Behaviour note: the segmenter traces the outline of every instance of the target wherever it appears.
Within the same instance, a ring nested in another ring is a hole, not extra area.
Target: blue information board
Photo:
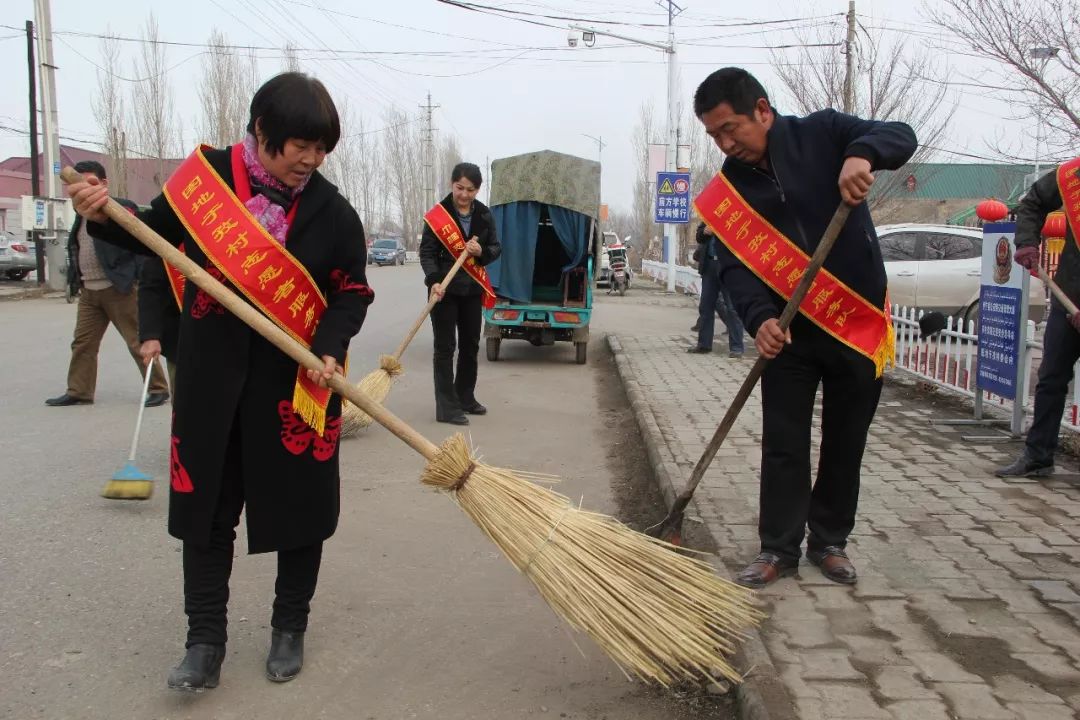
[[[982,268],[979,313],[977,387],[1008,399],[1015,399],[1018,394],[1018,365],[1022,343],[1021,318],[1025,269],[1013,261],[1015,249],[1015,223],[993,223],[984,225]]]
[[[661,224],[684,224],[689,223],[691,206],[690,199],[690,173],[658,172],[657,176],[654,221]]]

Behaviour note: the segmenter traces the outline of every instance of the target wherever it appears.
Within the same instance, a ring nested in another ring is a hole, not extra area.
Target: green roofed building
[[[978,224],[973,208],[985,198],[997,198],[1011,206],[1018,202],[1033,178],[1034,166],[1023,164],[957,163],[922,163],[908,165],[895,172],[880,174],[871,194],[871,202],[877,224],[909,222],[923,223]],[[1049,172],[1053,166],[1042,166],[1041,172]]]

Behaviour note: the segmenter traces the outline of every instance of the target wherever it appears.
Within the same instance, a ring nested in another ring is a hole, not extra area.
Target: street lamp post
[[[598,147],[598,161],[601,165],[601,193],[598,199],[599,204],[602,204],[602,174],[603,170],[602,163],[602,151],[606,144],[602,140],[602,136],[595,136],[585,133],[581,133],[581,135],[590,139],[596,142]]]
[[[668,39],[666,43],[640,39],[606,30],[570,24],[571,36],[570,45],[575,47],[577,43],[573,33],[580,32],[585,45],[591,47],[595,42],[595,38],[601,35],[661,50],[667,55],[667,135],[666,170],[670,172],[676,171],[678,125],[676,87],[676,49],[673,20],[675,16],[683,10],[670,0],[664,0],[668,10]],[[668,257],[667,292],[674,293],[676,288],[677,237],[675,224],[665,223],[664,230]]]
[[[1041,61],[1039,68],[1038,75],[1040,82],[1042,82],[1046,67],[1051,59],[1057,56],[1059,48],[1053,47],[1035,47],[1030,50],[1029,54],[1032,59]],[[1039,180],[1040,170],[1040,155],[1042,136],[1043,114],[1042,99],[1040,98],[1037,107],[1037,126],[1034,168],[1035,181]]]

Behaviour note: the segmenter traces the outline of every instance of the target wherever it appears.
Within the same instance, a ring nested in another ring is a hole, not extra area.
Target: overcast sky
[[[378,129],[391,103],[416,114],[430,91],[438,130],[458,136],[466,158],[484,166],[487,160],[546,148],[595,159],[599,145],[586,135],[603,138],[603,200],[616,208],[630,207],[633,164],[631,137],[641,103],[652,103],[662,118],[666,100],[665,56],[659,51],[600,36],[593,48],[567,48],[567,21],[537,15],[566,15],[594,22],[628,21],[636,25],[597,25],[633,37],[664,41],[666,14],[651,0],[534,0],[530,1],[474,0],[520,13],[515,20],[455,8],[432,0],[140,0],[52,0],[61,135],[93,141],[101,137],[90,110],[100,59],[98,35],[109,29],[117,35],[136,39],[149,11],[157,16],[163,41],[204,44],[213,26],[223,29],[233,45],[279,48],[289,41],[300,49],[301,67],[326,82],[336,100],[345,99],[365,116],[368,128]],[[769,47],[799,42],[796,32],[825,30],[838,41],[844,37],[847,0],[748,2],[731,0],[683,0],[685,12],[676,19],[680,69],[679,99],[688,103],[696,84],[715,68],[740,64],[759,76],[782,112],[792,110],[771,68]],[[28,154],[25,21],[33,17],[33,0],[3,0],[0,18],[0,61],[6,75],[0,100],[0,157]],[[976,155],[992,155],[987,146],[997,138],[1033,135],[1033,131],[1003,117],[1003,108],[978,90],[956,85],[954,99],[958,104],[945,147]],[[857,12],[864,26],[911,44],[953,45],[949,37],[928,25],[919,0],[858,0]],[[204,47],[168,46],[169,75],[188,144],[195,142],[198,107],[197,86]],[[268,77],[281,69],[281,51],[259,49],[261,75]],[[980,71],[969,57],[940,52],[956,75]],[[124,42],[124,64],[112,71],[131,79],[138,43]],[[778,20],[793,22],[719,27],[723,24]],[[938,159],[971,163],[971,158],[945,155]]]

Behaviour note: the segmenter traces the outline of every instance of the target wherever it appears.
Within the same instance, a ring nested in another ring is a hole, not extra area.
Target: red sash
[[[164,195],[192,238],[228,281],[279,327],[309,349],[318,323],[328,304],[317,285],[302,265],[258,223],[243,204],[252,196],[242,156],[242,145],[232,147],[232,167],[236,189],[235,193],[206,160],[203,146],[195,150],[172,175],[164,186]],[[325,427],[325,415],[331,392],[308,379],[304,367],[299,367],[294,389],[293,410],[321,436]],[[290,219],[295,215],[297,200],[290,212]]]
[[[1057,173],[1057,182],[1062,201],[1065,214],[1072,231],[1074,241],[1080,246],[1080,171],[1080,157],[1059,166]]]
[[[747,267],[773,290],[786,299],[790,298],[809,264],[809,256],[755,211],[721,173],[717,175],[694,201],[695,209],[716,235]],[[829,334],[874,362],[877,377],[881,375],[886,366],[893,364],[895,353],[895,335],[886,298],[884,309],[876,307],[822,267],[800,307],[801,313]]]
[[[460,253],[465,252],[465,242],[458,230],[457,223],[442,204],[438,203],[425,214],[424,220],[440,241],[456,260]],[[494,308],[496,297],[491,285],[486,269],[478,263],[475,257],[469,257],[464,263],[462,267],[484,290],[483,307],[488,308]]]
[[[183,305],[183,296],[186,283],[186,279],[182,273],[168,263],[162,260],[164,265],[168,282],[178,308],[182,311]],[[177,248],[184,253],[184,245],[182,242]]]

